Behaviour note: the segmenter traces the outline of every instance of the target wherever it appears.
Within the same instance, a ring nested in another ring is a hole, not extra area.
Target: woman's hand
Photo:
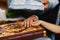
[[[33,21],[32,26],[38,26],[43,22],[40,20],[38,20],[34,22]]]
[[[47,8],[48,10],[49,5],[49,1],[47,0],[43,0],[41,1],[44,5],[46,10]]]
[[[37,21],[38,19],[39,18],[35,15],[34,15],[30,17],[24,21],[23,21],[21,25],[27,27],[31,27],[33,22]]]

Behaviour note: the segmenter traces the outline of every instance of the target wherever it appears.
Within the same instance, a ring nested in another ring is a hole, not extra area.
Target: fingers
[[[26,20],[26,26],[24,27],[30,27],[30,20],[28,20],[30,19]]]
[[[33,22],[39,20],[37,16],[35,15],[33,15],[32,18]]]
[[[29,27],[30,27],[30,20],[28,19],[26,20],[20,24],[22,25],[20,26]]]
[[[32,19],[30,18],[34,19],[38,19],[39,18],[35,15],[33,15],[27,19]]]
[[[30,17],[24,21],[21,25],[27,27],[31,27],[33,22],[37,21],[38,19],[38,17],[34,15]]]
[[[32,16],[32,17],[38,20],[38,17],[35,15]]]
[[[29,26],[30,24],[30,28],[32,25],[31,25],[33,21],[31,18],[30,22]]]
[[[32,27],[32,23],[38,20],[38,17],[35,15],[33,15],[32,17],[31,15],[32,19],[30,19],[30,27]]]
[[[21,23],[20,26],[24,26],[25,22],[24,24],[25,21]]]
[[[26,22],[25,20],[23,26],[26,27]]]

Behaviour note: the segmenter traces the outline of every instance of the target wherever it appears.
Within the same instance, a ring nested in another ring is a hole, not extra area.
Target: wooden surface
[[[7,34],[6,33],[0,34],[1,38],[0,36],[0,40],[26,40],[38,38],[42,37],[46,37],[46,31],[42,28],[39,26],[35,26],[37,27],[31,27],[27,28],[22,31],[20,31],[16,33],[12,32],[10,33],[9,34],[6,30]],[[17,21],[13,23],[18,23],[15,25],[19,24],[18,27],[21,23],[21,21]],[[7,25],[8,26],[4,26],[0,25],[0,26],[5,27],[9,26],[8,25],[8,22]],[[9,24],[13,25],[10,23],[9,23]],[[5,25],[6,25],[6,24],[2,24]],[[12,35],[10,34],[13,33]],[[14,29],[15,29],[15,28],[14,27]],[[4,36],[4,34],[5,34],[5,35]]]

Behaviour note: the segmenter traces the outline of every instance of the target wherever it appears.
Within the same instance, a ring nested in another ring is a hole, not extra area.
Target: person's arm
[[[44,21],[40,20],[38,21],[37,21],[33,23],[32,22],[32,26],[36,26],[41,24],[43,27],[57,34],[60,34],[60,26],[55,25]]]
[[[45,28],[55,33],[60,34],[60,26],[55,25],[41,20],[40,19],[39,21],[37,16],[32,16],[30,17],[24,21],[23,21],[21,25],[26,27],[39,26],[40,24]]]
[[[47,29],[55,33],[59,34],[60,32],[60,26],[55,25],[44,21],[42,21],[41,24],[42,25]]]
[[[29,27],[31,27],[32,22],[34,22],[38,20],[38,17],[36,15],[32,15],[32,16],[24,20],[21,24],[21,26],[24,26],[28,28]]]

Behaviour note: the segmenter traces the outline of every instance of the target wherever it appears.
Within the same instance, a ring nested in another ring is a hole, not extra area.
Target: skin
[[[40,20],[34,22],[30,25],[35,26],[42,25],[43,27],[57,34],[60,34],[60,26],[53,24]]]
[[[48,10],[49,5],[49,1],[47,0],[43,0],[41,1],[44,5],[46,10],[47,8]]]
[[[31,27],[32,22],[34,22],[38,20],[38,17],[34,15],[30,17],[29,18],[22,22],[21,26],[30,27]]]
[[[22,25],[23,26],[28,27],[32,27],[33,25],[33,27],[41,25],[45,28],[57,34],[60,34],[60,26],[55,25],[44,21],[42,20],[37,20],[39,19],[35,16],[32,16],[30,17],[23,22]]]

